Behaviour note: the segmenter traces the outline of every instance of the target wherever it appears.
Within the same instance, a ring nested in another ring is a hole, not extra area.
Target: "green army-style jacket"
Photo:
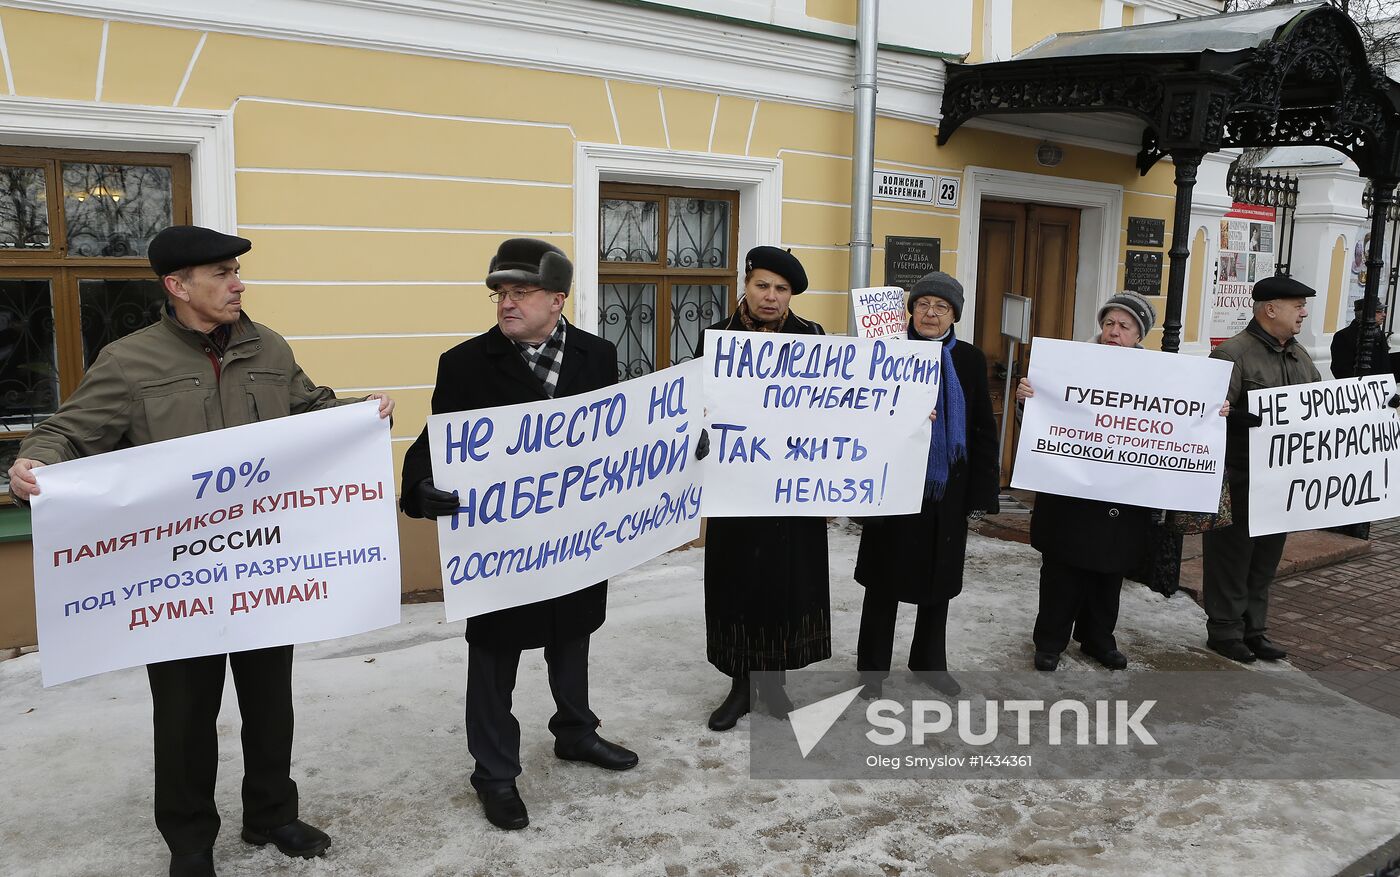
[[[1210,357],[1234,363],[1227,395],[1232,414],[1248,412],[1248,391],[1321,381],[1320,374],[1306,349],[1293,338],[1282,344],[1274,338],[1255,320],[1251,319],[1245,330],[1226,340],[1211,352]],[[1232,416],[1227,421],[1226,468],[1242,474],[1248,471],[1248,428],[1240,417]]]
[[[232,327],[223,357],[219,359],[207,335],[181,325],[167,309],[159,322],[105,345],[75,392],[22,442],[18,456],[52,464],[131,446],[141,445],[363,400],[337,399],[330,389],[315,385],[298,365],[285,338],[242,315]]]

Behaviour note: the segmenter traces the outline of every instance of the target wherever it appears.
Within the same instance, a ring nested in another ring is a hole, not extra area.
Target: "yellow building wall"
[[[1013,0],[1012,13],[1012,52],[1019,52],[1033,45],[1050,34],[1095,30],[1100,28],[1103,0]]]
[[[249,312],[287,335],[314,378],[345,391],[390,390],[402,403],[392,434],[400,455],[422,426],[440,352],[491,325],[495,316],[481,281],[488,259],[503,237],[541,236],[577,256],[573,224],[575,147],[580,141],[777,159],[783,162],[783,240],[807,266],[812,291],[794,300],[794,309],[838,332],[847,326],[852,118],[849,112],[581,75],[265,38],[116,22],[5,8],[1,14],[17,95],[127,104],[233,110],[238,229],[256,244],[244,260]],[[1116,182],[1126,188],[1123,214],[1170,218],[1171,171],[1166,163],[1141,179],[1129,157],[1069,146],[1059,167],[1042,169],[1033,158],[1038,141],[965,128],[943,149],[931,125],[881,117],[877,122],[876,168],[922,174],[958,174],[968,163],[1057,177]],[[873,213],[872,282],[881,283],[886,235],[932,236],[941,239],[943,269],[957,271],[958,210],[876,200]],[[1098,0],[1016,0],[1014,26],[1018,48],[1053,31],[1097,26]],[[809,0],[807,13],[838,22],[855,16],[848,0]],[[981,1],[974,3],[975,46],[980,44]]]

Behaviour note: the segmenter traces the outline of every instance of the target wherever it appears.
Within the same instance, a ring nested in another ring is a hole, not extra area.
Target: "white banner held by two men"
[[[1400,484],[1390,478],[1400,479],[1400,413],[1387,405],[1397,389],[1394,378],[1388,375],[1336,380],[1250,391],[1249,410],[1261,416],[1264,425],[1250,429],[1249,529],[1251,537],[1380,520],[1400,515]]]
[[[451,621],[569,594],[642,563],[699,536],[702,487],[699,467],[694,457],[701,427],[700,394],[701,362],[693,361],[607,388],[552,400],[431,416],[427,423],[435,486],[458,493],[459,513],[437,518],[446,618]]]
[[[705,342],[705,404],[711,451],[706,463],[706,516],[809,516],[905,514],[917,512],[921,506],[931,434],[929,417],[940,389],[942,344],[905,338],[875,339],[708,330]]]
[[[389,424],[370,401],[121,450],[35,469],[41,493],[33,501],[33,540],[37,619],[44,686],[112,670],[154,662],[342,637],[394,624],[399,620],[401,581]]]
[[[1028,379],[1036,393],[1025,405],[1012,483],[1012,487],[1137,506],[1188,511],[1217,511],[1223,472],[1225,419],[1218,415],[1226,397],[1232,364],[1207,358],[1036,337]]]
[[[862,288],[851,290],[851,303],[861,338],[907,337],[908,316],[905,301],[906,293],[901,286]]]

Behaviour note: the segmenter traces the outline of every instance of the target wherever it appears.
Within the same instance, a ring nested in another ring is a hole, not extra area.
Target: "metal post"
[[[1366,261],[1367,276],[1359,327],[1355,365],[1355,374],[1364,375],[1371,373],[1371,348],[1378,330],[1375,324],[1375,318],[1383,263],[1385,229],[1388,216],[1395,199],[1396,177],[1377,177],[1372,179],[1372,202],[1371,235]]]
[[[1182,322],[1189,251],[1190,220],[1193,194],[1202,152],[1184,151],[1171,153],[1175,167],[1176,196],[1172,235],[1172,245],[1168,253],[1170,262],[1165,319],[1163,323],[1162,351],[1174,353],[1180,350]]]
[[[872,247],[872,203],[876,96],[877,92],[878,0],[859,0],[858,13],[857,68],[854,90],[854,120],[849,289],[869,287]],[[853,307],[848,309],[848,334],[855,336],[859,334]]]
[[[999,451],[998,460],[1004,460],[1006,443],[1009,436],[1012,405],[1012,381],[1015,362],[1016,338],[1008,336],[1008,349],[1006,363],[1007,364],[1004,391],[1003,413],[1001,435],[999,441]]]

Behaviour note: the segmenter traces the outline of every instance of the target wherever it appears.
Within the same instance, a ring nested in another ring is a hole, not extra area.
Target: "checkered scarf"
[[[526,363],[540,381],[546,394],[550,398],[554,397],[561,371],[567,322],[561,315],[552,333],[544,342],[537,346],[515,342],[518,349]]]

